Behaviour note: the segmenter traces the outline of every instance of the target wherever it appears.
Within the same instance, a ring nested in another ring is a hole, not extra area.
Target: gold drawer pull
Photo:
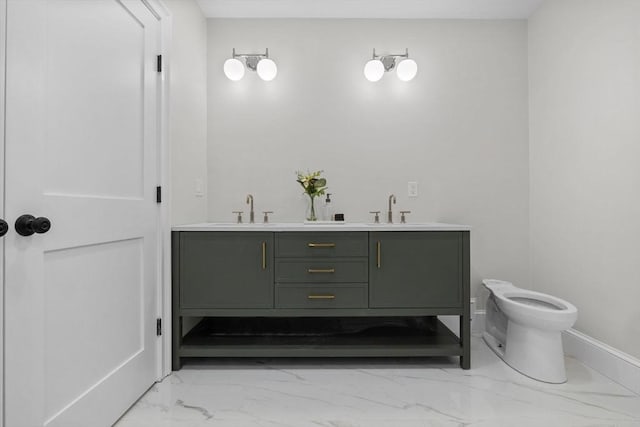
[[[377,243],[377,268],[380,269],[381,265],[381,243],[379,240]]]
[[[329,294],[327,295],[308,295],[307,299],[335,299],[335,295]]]
[[[313,248],[331,248],[336,246],[336,244],[334,243],[310,243],[312,242],[308,243],[308,247]]]
[[[262,270],[265,270],[266,268],[266,242],[262,242]]]
[[[333,268],[329,269],[308,269],[308,273],[312,273],[310,274],[317,273],[335,273],[335,269]]]

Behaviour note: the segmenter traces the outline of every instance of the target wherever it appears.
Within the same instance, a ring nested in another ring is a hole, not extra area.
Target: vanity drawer
[[[276,259],[275,264],[275,283],[282,283],[286,282],[291,283],[296,282],[301,283],[333,283],[368,282],[368,258],[317,258],[312,259],[304,258],[288,258],[286,259]]]
[[[275,257],[353,257],[362,256],[364,257],[368,255],[368,232],[285,232],[276,234],[276,242]]]
[[[346,284],[338,286],[333,286],[325,284],[319,285],[311,285],[297,284],[299,285],[276,286],[275,308],[367,308],[368,304],[368,290],[366,284]]]

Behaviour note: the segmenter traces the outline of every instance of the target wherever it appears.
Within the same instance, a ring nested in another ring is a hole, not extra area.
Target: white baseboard
[[[563,343],[565,355],[573,357],[585,365],[597,371],[632,391],[640,396],[640,360],[605,344],[587,335],[573,329],[569,329],[563,333]]]

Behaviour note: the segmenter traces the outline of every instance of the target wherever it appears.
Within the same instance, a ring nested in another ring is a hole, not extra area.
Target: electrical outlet
[[[416,182],[408,182],[408,197],[418,197],[418,183]]]
[[[196,179],[194,183],[194,192],[196,197],[203,197],[204,195],[204,187],[203,180],[201,179]]]

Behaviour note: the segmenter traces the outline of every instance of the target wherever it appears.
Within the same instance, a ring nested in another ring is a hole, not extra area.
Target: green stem
[[[306,219],[309,221],[316,221],[317,219],[315,212],[314,201],[314,196],[309,195],[311,204],[310,206],[310,210],[309,217]]]

